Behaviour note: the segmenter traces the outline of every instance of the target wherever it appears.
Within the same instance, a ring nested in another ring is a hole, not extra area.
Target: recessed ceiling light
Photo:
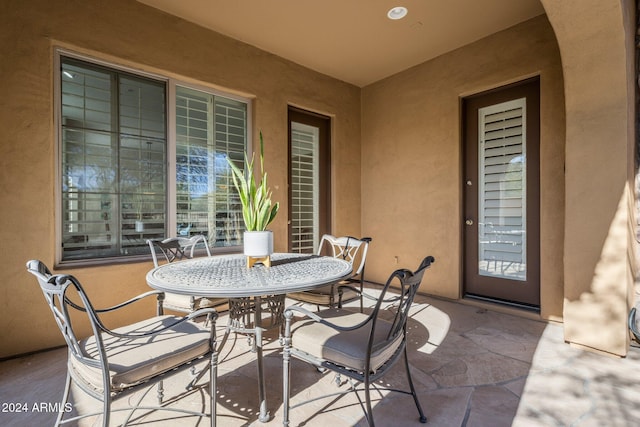
[[[409,10],[405,7],[401,6],[396,6],[398,7],[394,7],[388,11],[387,16],[389,19],[394,20],[398,20],[403,18],[407,15],[408,11]]]

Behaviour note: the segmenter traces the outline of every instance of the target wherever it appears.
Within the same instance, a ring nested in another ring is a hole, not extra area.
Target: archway
[[[626,319],[631,303],[635,268],[633,228],[633,196],[634,86],[634,66],[635,2],[628,0],[541,0],[556,35],[561,55],[565,87],[566,133],[564,269],[564,319],[565,339],[571,343],[619,355],[626,355],[629,342]]]

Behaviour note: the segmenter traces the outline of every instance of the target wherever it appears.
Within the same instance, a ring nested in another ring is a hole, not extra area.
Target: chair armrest
[[[293,316],[293,312],[298,312],[303,314],[306,318],[325,325],[335,330],[344,332],[359,329],[371,321],[371,316],[367,316],[367,318],[358,324],[346,327],[345,326],[341,326],[331,322],[315,313],[308,310],[302,307],[294,305],[286,308],[284,312],[285,324],[285,337],[290,336],[290,326]]]
[[[343,284],[338,286],[339,301],[341,304],[341,299],[345,288],[354,291],[358,296],[362,296],[362,297],[373,301],[377,301],[379,299],[378,298],[361,291],[361,290],[352,286]]]
[[[286,307],[284,313],[284,317],[287,318],[287,313],[289,313],[289,317],[293,317],[293,313],[291,312],[298,312],[303,314],[303,316],[313,319],[315,321],[320,321],[323,319],[315,313],[308,310],[304,308],[299,306],[294,305],[292,306]]]
[[[349,289],[357,293],[358,295],[370,300],[374,301],[378,301],[380,299],[379,298],[360,291],[360,290],[354,287],[347,285],[340,285],[338,288],[338,292],[341,298],[344,287],[345,289]],[[401,298],[398,296],[392,296],[394,297],[387,298],[382,300],[382,302],[388,303],[397,301]]]
[[[212,334],[215,334],[215,320],[217,319],[218,315],[217,311],[213,308],[203,308],[190,313],[180,318],[168,325],[159,329],[147,332],[123,334],[117,333],[105,327],[102,323],[98,321],[99,326],[102,331],[112,336],[120,338],[136,338],[156,335],[166,331],[180,324],[202,316],[206,315],[208,322],[210,322]]]
[[[183,317],[184,320],[181,319],[179,323],[181,323],[186,320],[190,320],[198,318],[206,315],[209,320],[215,320],[220,316],[216,309],[212,307],[202,308],[189,313]]]
[[[358,295],[366,299],[377,302],[379,299],[378,297],[370,295],[364,292],[362,292],[358,289],[354,287],[347,285],[341,285],[338,287],[339,301],[340,306],[342,302],[342,296],[345,288],[354,291]],[[387,303],[391,303],[396,301],[401,298],[397,296],[394,296],[390,298],[383,299],[382,302]]]
[[[64,297],[65,303],[74,308],[87,314],[101,331],[110,335],[121,338],[135,338],[155,335],[170,329],[179,324],[201,316],[207,315],[212,324],[212,334],[215,333],[214,326],[219,313],[213,308],[202,308],[191,313],[162,328],[153,331],[134,334],[123,334],[117,333],[106,327],[101,320],[98,314],[118,309],[149,296],[158,295],[163,295],[164,292],[155,290],[147,292],[124,302],[108,308],[99,310],[94,309],[84,293],[80,284],[74,276],[70,275],[55,276],[56,283],[63,284],[69,281],[74,285],[76,289],[82,292],[80,296],[83,302],[88,309],[73,302],[65,295]]]
[[[156,296],[165,293],[162,291],[157,290],[153,290],[139,295],[128,300],[113,306],[107,308],[99,309],[95,309],[96,312],[99,313],[111,311],[116,310],[136,302],[150,296]]]
[[[117,310],[131,304],[141,300],[147,297],[151,296],[164,294],[164,291],[154,290],[139,295],[128,300],[113,306],[105,308],[99,309],[93,309],[97,313],[103,313]],[[79,311],[86,312],[85,308],[75,303],[66,296],[65,297],[65,302],[75,309]]]

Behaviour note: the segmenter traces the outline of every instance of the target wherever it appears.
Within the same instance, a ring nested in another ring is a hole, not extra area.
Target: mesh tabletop
[[[337,282],[350,276],[353,267],[347,262],[337,258],[302,254],[278,254],[271,255],[271,268],[259,264],[248,269],[245,255],[228,255],[207,257],[163,265],[152,270],[147,275],[147,282],[153,288],[172,293],[210,297],[241,297],[267,295],[276,295],[305,290]]]

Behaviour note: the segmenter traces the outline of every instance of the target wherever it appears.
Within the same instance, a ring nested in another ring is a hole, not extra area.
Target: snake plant
[[[264,170],[264,146],[262,132],[260,132],[260,183],[256,182],[257,177],[254,173],[254,157],[252,153],[250,162],[245,152],[245,164],[246,174],[241,171],[228,157],[227,160],[232,169],[232,176],[234,185],[239,195],[242,206],[242,210],[246,231],[265,231],[267,227],[275,218],[279,208],[279,202],[272,203],[271,199],[272,193],[267,184],[267,174]]]

